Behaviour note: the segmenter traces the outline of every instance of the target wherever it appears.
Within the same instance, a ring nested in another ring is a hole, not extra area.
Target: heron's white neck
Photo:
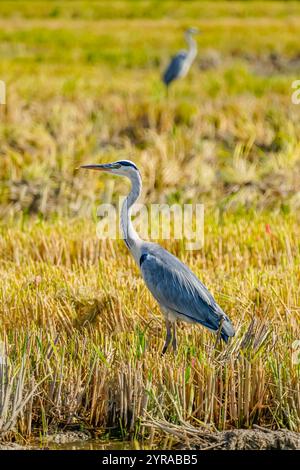
[[[185,37],[187,43],[189,48],[188,53],[188,57],[189,57],[191,61],[193,61],[197,54],[197,44],[192,35],[190,32],[186,32]]]
[[[142,187],[142,183],[141,178],[139,172],[137,172],[126,175],[131,181],[131,190],[130,192],[124,201],[122,206],[120,224],[123,238],[127,246],[132,252],[135,258],[137,255],[137,251],[142,240],[140,238],[136,232],[132,224],[131,219],[131,211],[132,207],[139,197],[141,193]]]

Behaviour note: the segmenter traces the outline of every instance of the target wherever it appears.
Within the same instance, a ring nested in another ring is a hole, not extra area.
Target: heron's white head
[[[102,164],[89,164],[80,166],[80,168],[96,170],[116,175],[129,177],[130,179],[136,175],[140,173],[136,165],[132,161],[126,160],[121,160],[112,163]]]

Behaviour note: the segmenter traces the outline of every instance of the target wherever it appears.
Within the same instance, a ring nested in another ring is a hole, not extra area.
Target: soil
[[[271,431],[261,428],[253,430],[236,430],[217,432],[200,431],[190,437],[183,435],[182,441],[174,446],[174,450],[192,449],[195,450],[300,450],[300,433],[284,430]],[[52,448],[54,443],[56,449],[62,448],[68,448],[67,444],[77,443],[79,448],[98,449],[97,440],[93,440],[93,445],[87,445],[92,441],[89,433],[85,431],[68,431],[61,432],[48,436],[45,449]],[[38,446],[23,446],[16,443],[7,443],[3,442],[0,446],[0,450],[30,450],[41,447]],[[110,449],[116,448],[123,449],[127,448],[126,442],[111,441],[110,445]]]
[[[0,443],[0,450],[28,450],[33,449],[29,446],[23,446],[16,443]]]
[[[86,441],[91,439],[91,436],[89,432],[85,431],[66,431],[62,432],[59,432],[55,434],[51,435],[47,437],[47,443],[63,444],[81,441]]]

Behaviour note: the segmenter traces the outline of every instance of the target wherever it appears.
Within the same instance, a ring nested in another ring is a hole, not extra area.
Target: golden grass
[[[187,259],[190,266],[214,292],[221,305],[230,315],[237,329],[237,335],[229,346],[214,351],[215,337],[200,327],[181,326],[179,334],[179,352],[175,359],[172,353],[160,358],[164,334],[163,323],[157,307],[144,285],[133,262],[123,245],[110,245],[96,240],[92,224],[68,223],[37,223],[19,227],[12,226],[2,230],[0,249],[1,255],[1,336],[9,362],[6,366],[10,373],[22,374],[22,387],[16,387],[24,399],[24,405],[17,417],[18,428],[25,435],[30,434],[32,427],[40,426],[45,433],[63,423],[83,422],[88,426],[115,428],[138,433],[140,419],[148,414],[176,423],[187,422],[197,426],[205,424],[217,429],[250,426],[254,423],[275,428],[283,426],[298,431],[300,420],[299,366],[292,364],[292,342],[299,337],[299,222],[281,219],[281,227],[276,227],[276,218],[268,219],[272,233],[265,230],[265,216],[241,219],[237,228],[234,217],[226,216],[220,226],[211,220],[206,232],[205,254],[190,254]],[[186,255],[175,242],[165,245],[184,259]],[[33,397],[25,404],[25,398],[37,387]]]

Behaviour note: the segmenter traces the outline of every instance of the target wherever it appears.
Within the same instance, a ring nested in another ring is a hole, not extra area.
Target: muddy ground
[[[175,446],[179,449],[187,448],[185,445],[187,444],[188,448],[202,450],[247,450],[300,450],[300,433],[297,433],[286,430],[269,431],[255,429],[257,430],[235,430],[212,433],[203,432],[187,441],[183,448],[182,443]]]

